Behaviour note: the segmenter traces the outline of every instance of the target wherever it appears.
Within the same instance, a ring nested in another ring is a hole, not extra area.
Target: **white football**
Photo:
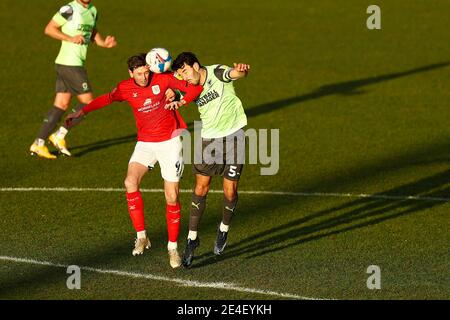
[[[171,66],[172,62],[172,58],[168,50],[167,50],[163,48],[153,48],[147,53],[146,57],[146,61],[147,63],[150,67],[150,71],[154,72],[155,73],[162,73],[168,71]]]

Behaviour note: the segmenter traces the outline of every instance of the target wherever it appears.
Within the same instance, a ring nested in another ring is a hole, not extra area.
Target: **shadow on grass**
[[[355,95],[365,93],[361,89],[369,85],[375,84],[419,73],[430,71],[449,66],[450,62],[441,62],[420,67],[404,71],[354,80],[336,83],[322,86],[312,92],[297,96],[268,103],[263,104],[250,108],[246,108],[246,114],[249,118],[276,111],[291,105],[332,95]],[[136,135],[130,135],[113,139],[104,140],[85,145],[72,147],[71,151],[81,149],[83,150],[73,154],[77,158],[91,152],[107,148],[112,146],[136,141]],[[188,125],[188,130],[192,132],[194,128],[192,123]]]
[[[219,261],[244,255],[248,258],[258,257],[262,255],[279,251],[311,241],[378,224],[382,222],[411,214],[447,203],[444,201],[403,199],[385,199],[363,198],[324,210],[319,211],[289,222],[252,235],[228,247],[223,256],[217,258],[210,254],[199,255],[198,260],[204,259],[193,266],[199,268]],[[441,197],[450,193],[450,169],[415,182],[391,189],[376,195],[395,195],[404,194],[425,197]],[[264,201],[267,212],[282,212],[282,208],[276,205],[277,201],[276,197],[271,197],[270,201]],[[285,206],[294,206],[304,199],[297,198],[284,203]]]
[[[73,157],[81,157],[93,151],[97,151],[121,144],[126,144],[132,142],[136,142],[136,134],[131,134],[133,135],[129,135],[121,137],[103,140],[92,143],[71,147],[69,151],[80,150],[82,151],[73,152]]]
[[[236,257],[253,258],[277,252],[300,245],[307,242],[358,229],[365,228],[394,219],[444,204],[436,201],[361,199],[349,201],[344,204],[305,215],[303,207],[307,201],[321,201],[317,198],[264,196],[250,206],[238,207],[238,213],[232,224],[250,225],[256,219],[267,219],[271,224],[268,229],[260,232],[249,232],[249,236],[233,244],[233,233],[230,233],[230,244],[223,256],[217,258],[210,254],[199,255],[194,262],[193,268],[198,268]],[[292,177],[292,181],[286,181],[283,187],[290,191],[307,192],[311,190],[318,192],[326,189],[337,190],[380,174],[388,174],[403,170],[413,171],[416,166],[426,167],[437,164],[448,163],[450,158],[450,150],[448,139],[444,141],[396,155],[378,159],[374,162],[346,170],[344,176],[338,174],[325,178],[321,178],[301,191],[296,186],[299,178]],[[95,244],[77,252],[70,253],[74,258],[66,258],[62,263],[71,263],[82,266],[113,265],[128,258],[131,242],[121,238],[101,245]],[[10,294],[26,292],[27,288],[41,288],[68,279],[64,268],[50,268],[43,270],[39,268],[28,274],[12,274],[10,278],[0,284],[0,298],[6,298]],[[448,197],[450,189],[450,169],[419,179],[417,181],[387,190],[379,194],[400,195],[412,195],[430,197]],[[284,209],[295,207],[301,217],[286,223],[274,225],[274,214],[282,214]],[[200,227],[200,233],[213,232],[219,216],[206,212]],[[160,239],[166,239],[165,231],[153,234]],[[61,243],[62,247],[70,244],[69,239],[67,244]],[[186,231],[186,225],[181,230]],[[203,242],[202,246],[209,245]],[[63,211],[64,204],[60,206]]]

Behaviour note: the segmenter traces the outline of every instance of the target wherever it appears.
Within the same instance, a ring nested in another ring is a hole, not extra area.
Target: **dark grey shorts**
[[[245,160],[245,132],[241,129],[236,132],[224,138],[208,139],[202,139],[202,146],[201,150],[202,154],[202,164],[193,164],[193,173],[208,176],[220,175],[227,179],[235,181],[239,180],[242,172]],[[198,155],[196,158],[199,159]]]
[[[91,85],[88,79],[87,72],[83,67],[77,66],[68,66],[57,64],[55,64],[56,74],[56,87],[55,89],[57,93],[62,92],[69,92],[73,95],[78,95],[92,92]]]

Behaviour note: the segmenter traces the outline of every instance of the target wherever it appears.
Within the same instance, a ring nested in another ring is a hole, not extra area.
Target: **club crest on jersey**
[[[160,89],[159,85],[154,85],[153,87],[152,85],[152,90],[153,94],[157,95],[158,94],[160,93]]]

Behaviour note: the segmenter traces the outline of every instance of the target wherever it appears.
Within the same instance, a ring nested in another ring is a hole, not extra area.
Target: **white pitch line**
[[[240,190],[239,193],[242,194],[267,195],[292,196],[311,197],[334,197],[357,198],[366,198],[390,200],[410,200],[427,201],[450,202],[450,198],[440,197],[415,196],[407,195],[397,195],[370,194],[334,193],[328,193],[314,192],[310,193],[304,192],[265,191],[252,191]],[[69,187],[54,187],[50,188],[44,187],[5,187],[0,188],[0,192],[24,192],[43,191],[66,192],[86,192],[90,191],[105,192],[125,192],[125,190],[121,188],[91,188]],[[140,189],[141,192],[148,193],[161,193],[165,191],[162,189]],[[180,192],[187,193],[192,192],[192,189],[181,189]],[[223,193],[223,190],[210,190],[209,193]]]
[[[232,283],[218,282],[203,282],[188,280],[177,278],[173,278],[143,273],[139,273],[116,270],[111,270],[95,268],[84,266],[80,266],[80,269],[92,272],[135,278],[142,278],[152,280],[175,283],[182,286],[189,287],[220,289],[241,292],[248,293],[252,293],[264,295],[275,296],[283,298],[287,298],[303,300],[324,300],[326,299],[308,297],[287,293],[283,293],[272,291],[259,289],[249,288],[238,286]],[[40,261],[32,259],[12,257],[8,256],[0,256],[0,260],[12,262],[46,266],[51,267],[65,268],[68,269],[69,265],[62,264],[45,261]]]

